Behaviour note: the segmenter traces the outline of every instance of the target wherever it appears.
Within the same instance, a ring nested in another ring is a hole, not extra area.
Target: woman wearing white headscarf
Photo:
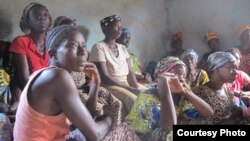
[[[233,96],[230,92],[230,90],[224,84],[229,82],[229,83],[234,81],[236,77],[237,64],[237,60],[236,59],[233,55],[228,52],[215,52],[208,57],[209,69],[211,73],[210,80],[209,82],[195,89],[194,92],[204,100],[212,107],[214,111],[214,115],[207,118],[209,124],[241,124],[244,120],[241,119],[245,118],[246,109],[244,107],[240,107],[236,106],[235,105],[233,101]]]
[[[198,54],[193,50],[195,49],[189,49],[185,51],[184,51],[182,55],[181,54],[181,58],[186,65],[188,70],[186,78],[186,82],[191,88],[192,89],[204,84],[209,81],[209,79],[207,73],[202,69],[198,69],[197,66],[198,58]]]

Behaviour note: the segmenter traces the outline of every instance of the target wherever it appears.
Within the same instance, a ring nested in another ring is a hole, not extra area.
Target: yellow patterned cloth
[[[200,69],[194,81],[192,82],[191,82],[190,86],[192,90],[208,82],[209,80],[209,78],[207,72],[202,69]]]
[[[10,81],[10,76],[9,75],[5,70],[1,69],[0,70],[0,86],[8,86]]]
[[[176,106],[176,111],[177,115],[179,115],[183,113],[185,111],[189,109],[194,108],[194,106],[185,98],[183,97],[185,96],[181,96],[180,99],[178,106]]]
[[[10,104],[12,96],[11,97],[11,93],[9,85],[10,81],[10,77],[8,73],[3,69],[0,69],[0,101],[6,104]]]
[[[135,74],[142,74],[142,72],[140,66],[141,64],[138,58],[129,50],[128,51],[130,55],[131,61],[131,65],[132,69]]]

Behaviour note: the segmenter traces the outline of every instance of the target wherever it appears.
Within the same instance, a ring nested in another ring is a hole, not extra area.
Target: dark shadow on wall
[[[8,39],[12,32],[12,27],[13,25],[10,19],[10,17],[8,13],[2,9],[0,9],[0,40],[4,40]]]

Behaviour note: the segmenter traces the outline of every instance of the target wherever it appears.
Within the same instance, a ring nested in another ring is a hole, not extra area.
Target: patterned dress
[[[133,130],[125,123],[122,123],[122,122],[124,118],[124,108],[121,102],[115,97],[106,89],[102,87],[101,87],[98,95],[97,104],[97,110],[94,116],[107,115],[111,116],[113,121],[111,129],[107,134],[101,141],[140,141],[140,140]],[[71,73],[71,74],[78,88],[81,88],[86,82],[86,77],[84,73],[75,72]],[[72,140],[77,141],[86,141],[86,139],[82,133],[77,129],[75,129],[70,133],[68,137],[68,141]],[[86,103],[88,96],[87,92],[83,89],[79,89],[78,92],[83,103]]]
[[[220,124],[224,119],[229,117],[232,113],[233,107],[235,106],[233,100],[233,95],[231,94],[229,89],[224,85],[222,90],[215,91],[208,86],[207,85],[203,85],[194,90],[194,94],[195,93],[210,105],[214,111],[214,115],[207,118],[207,124]],[[247,122],[248,119],[247,118],[243,120],[240,121],[239,122],[237,118],[234,121],[233,119],[231,124],[235,124],[235,123],[239,124],[243,124]],[[221,95],[221,93],[227,94],[226,95]]]
[[[139,136],[143,141],[164,140],[164,141],[169,140],[167,141],[172,140],[172,132],[168,132],[160,128],[160,108],[161,104],[157,93],[157,89],[150,89],[139,95],[136,100],[130,112],[127,116],[125,120],[128,124]],[[181,96],[179,104],[176,108],[177,116],[178,120],[178,124],[200,124],[202,121],[197,111],[192,104],[183,97]]]
[[[193,89],[199,86],[204,84],[209,81],[209,78],[206,72],[207,71],[205,71],[201,69],[197,71],[199,72],[198,73],[194,81],[190,82],[190,86],[192,90]]]
[[[127,116],[125,120],[128,124],[139,136],[141,140],[146,141],[160,140],[165,141],[165,140],[169,141],[172,140],[172,132],[167,132],[160,128],[159,124],[160,120],[160,103],[159,99],[156,95],[147,93],[143,93],[138,96],[135,102],[133,107],[130,112]]]
[[[113,125],[114,127],[120,124],[124,118],[123,115],[124,115],[123,111],[124,109],[121,102],[115,97],[106,89],[102,87],[100,87],[100,90],[98,95],[97,104],[97,110],[94,116],[100,116],[104,114],[106,115],[110,115],[112,117],[113,121]],[[86,89],[84,89],[84,85],[86,82],[86,77],[84,73],[83,73],[74,72],[70,74],[73,76],[73,80],[74,80],[78,88],[82,88],[83,89],[78,89],[78,93],[83,103],[86,104],[88,97],[89,97]]]

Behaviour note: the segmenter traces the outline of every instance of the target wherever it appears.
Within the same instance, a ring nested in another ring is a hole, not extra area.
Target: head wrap
[[[154,75],[155,75],[156,78],[159,74],[160,74],[171,71],[174,67],[178,65],[182,65],[186,67],[185,63],[178,58],[176,57],[174,57],[170,56],[172,57],[167,57],[162,60],[161,61],[157,63]]]
[[[130,34],[130,32],[128,28],[124,27],[122,29],[122,34]]]
[[[68,17],[64,16],[60,16],[56,18],[54,22],[53,26],[56,26],[66,24],[72,24],[76,25],[75,21],[76,23],[76,20],[74,19],[72,19]]]
[[[238,27],[238,29],[236,31],[237,37],[240,38],[243,32],[247,30],[250,30],[250,25],[247,25],[243,26]]]
[[[28,19],[29,13],[33,7],[38,6],[38,5],[42,6],[46,7],[45,6],[41,4],[36,2],[33,2],[31,3],[27,6],[24,8],[22,16],[20,20],[20,27],[23,32],[27,34],[30,32],[30,28],[28,24]],[[50,20],[51,22],[51,18],[50,16]]]
[[[128,42],[125,43],[124,41],[125,37],[130,36],[130,32],[128,28],[123,27],[122,29],[122,33],[118,39],[116,39],[116,42],[120,44],[125,45],[127,48],[128,46]]]
[[[63,39],[67,37],[69,32],[70,32],[77,29],[75,26],[67,25],[58,25],[60,26],[56,26],[50,29],[47,34],[45,42],[45,45],[48,51],[49,50],[59,47],[58,46],[62,40]]]
[[[110,25],[114,22],[117,21],[121,21],[121,18],[117,15],[111,15],[113,16],[106,17],[100,21],[101,28],[104,29],[104,28],[109,26]]]
[[[205,37],[206,42],[208,42],[213,39],[219,39],[219,35],[218,34],[214,32],[209,32],[211,33],[207,33],[206,32]]]
[[[183,52],[181,56],[181,60],[182,60],[188,55],[189,55],[193,56],[196,60],[197,62],[198,60],[198,55],[195,51],[195,50],[191,48],[192,49],[188,49]]]
[[[172,33],[171,42],[172,43],[183,39],[183,35],[182,32],[177,32],[173,34]]]
[[[29,31],[28,22],[28,15],[30,10],[36,5],[40,5],[40,3],[34,2],[31,3],[24,8],[22,16],[20,20],[20,27],[23,32],[26,33]]]
[[[237,61],[236,59],[231,53],[227,52],[218,51],[218,52],[213,53],[210,55],[208,57],[209,70],[212,71],[218,68],[219,68],[225,64],[231,62]]]

